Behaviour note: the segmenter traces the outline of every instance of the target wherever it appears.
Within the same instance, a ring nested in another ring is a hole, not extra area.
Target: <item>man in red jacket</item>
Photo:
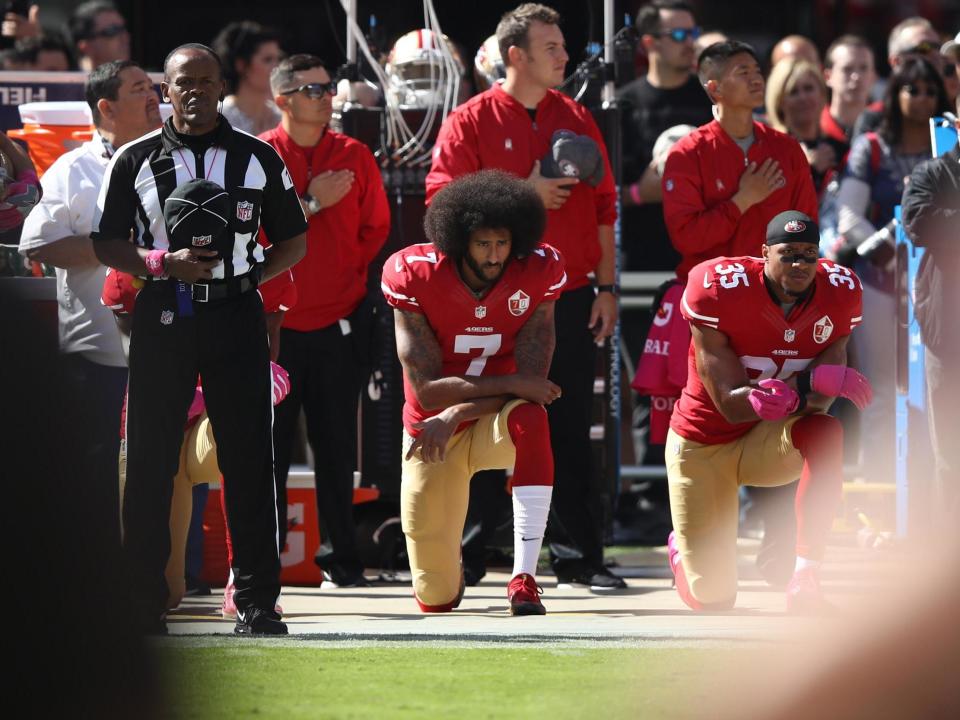
[[[816,219],[818,206],[808,162],[798,142],[786,135],[755,121],[752,115],[754,109],[763,105],[765,83],[755,51],[747,43],[727,41],[709,46],[699,58],[698,75],[714,106],[714,120],[679,140],[667,158],[662,181],[664,214],[672,244],[683,256],[676,273],[682,283],[694,265],[717,256],[760,255],[767,223],[780,212],[795,209]]]
[[[260,136],[284,158],[308,220],[306,257],[292,269],[300,301],[283,318],[279,363],[290,372],[291,390],[286,402],[276,408],[274,438],[281,551],[285,544],[286,486],[295,426],[302,406],[307,419],[307,438],[316,459],[326,470],[317,477],[316,488],[321,545],[315,558],[327,581],[342,587],[366,584],[357,550],[352,514],[353,474],[357,456],[355,422],[363,366],[367,365],[365,341],[370,331],[371,309],[365,300],[368,267],[386,240],[390,225],[389,209],[378,166],[365,144],[328,129],[336,86],[319,58],[309,55],[294,55],[280,63],[271,74],[271,87],[282,114],[280,126]]]
[[[595,346],[612,333],[617,314],[613,227],[616,218],[615,191],[602,137],[588,109],[553,89],[562,82],[568,58],[557,12],[543,5],[526,3],[502,16],[496,34],[507,75],[506,80],[460,106],[443,123],[434,150],[432,168],[426,179],[427,202],[452,179],[486,168],[503,169],[528,181],[536,188],[549,213],[543,241],[559,249],[565,259],[568,282],[555,306],[556,346],[549,379],[563,389],[563,396],[547,408],[556,469],[553,499],[553,535],[565,540],[550,544],[553,564],[559,583],[580,584],[609,589],[626,587],[624,582],[603,567],[599,498],[592,486],[592,461],[589,435],[595,364]],[[549,179],[540,174],[540,161],[548,151],[553,133],[561,128],[593,139],[600,148],[606,170],[604,179],[595,187],[573,178]],[[596,290],[587,275],[594,271],[597,284]]]

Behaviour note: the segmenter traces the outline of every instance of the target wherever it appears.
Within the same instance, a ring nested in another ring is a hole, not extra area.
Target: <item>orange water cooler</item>
[[[91,138],[94,130],[88,104],[82,101],[49,102],[27,103],[19,106],[23,129],[9,130],[7,134],[11,137],[21,139],[27,144],[30,157],[36,168],[38,175],[42,176],[58,157],[66,152],[75,148]]]

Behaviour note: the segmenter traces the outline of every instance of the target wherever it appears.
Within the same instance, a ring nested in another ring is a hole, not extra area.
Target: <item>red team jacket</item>
[[[681,302],[682,315],[692,324],[715,329],[725,334],[753,383],[773,377],[784,380],[803,369],[827,347],[849,334],[861,322],[862,288],[859,278],[849,269],[823,259],[819,260],[812,293],[785,318],[779,303],[772,298],[765,285],[762,259],[754,257],[718,257],[698,265],[690,271],[688,283]],[[671,428],[682,437],[702,444],[720,444],[730,442],[744,435],[760,420],[731,425],[718,411],[698,375],[694,346],[691,342],[687,383],[672,415]]]
[[[517,333],[542,302],[556,300],[565,285],[564,261],[554,248],[542,243],[528,258],[510,260],[499,279],[483,298],[478,300],[464,283],[454,262],[429,243],[410,246],[392,255],[384,264],[381,287],[388,303],[395,308],[425,315],[442,349],[442,375],[504,375],[516,372],[514,350]],[[408,433],[414,436],[419,432],[412,425],[441,411],[425,411],[420,405],[404,373],[404,394],[403,423]]]
[[[390,230],[390,214],[379,168],[367,146],[356,140],[328,129],[315,148],[302,148],[279,126],[259,136],[279,152],[292,178],[298,195],[304,195],[311,178],[325,171],[348,169],[354,171],[354,183],[347,195],[336,204],[310,217],[308,221],[306,256],[291,269],[299,296],[297,305],[286,313],[282,326],[299,331],[310,331],[326,327],[351,314],[365,296],[368,267],[385,242]]]
[[[427,202],[445,185],[457,177],[486,168],[502,169],[524,179],[528,177],[536,160],[544,158],[554,131],[564,129],[590,136],[601,149],[606,167],[605,177],[596,189],[585,183],[578,183],[563,206],[547,213],[547,227],[543,240],[562,252],[568,277],[567,290],[572,290],[588,284],[587,274],[594,270],[601,256],[597,233],[598,225],[613,225],[616,218],[616,197],[612,173],[603,140],[590,112],[583,106],[559,92],[550,89],[537,107],[535,122],[531,120],[526,108],[498,85],[474,97],[453,111],[441,128],[434,148],[432,168],[426,179]]]
[[[677,269],[677,277],[684,282],[690,269],[696,264],[717,256],[758,255],[765,237],[766,225],[775,215],[788,210],[802,211],[816,220],[818,216],[818,202],[808,161],[796,139],[754,121],[754,141],[746,154],[715,120],[686,135],[676,143],[667,158],[662,182],[664,216],[672,244],[683,257]],[[779,161],[787,184],[742,214],[731,199],[738,189],[741,175],[750,162],[756,162],[758,166],[769,157]]]

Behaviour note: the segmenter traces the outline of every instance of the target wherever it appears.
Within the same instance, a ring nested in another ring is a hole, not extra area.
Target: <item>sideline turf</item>
[[[721,680],[716,670],[731,658],[732,649],[552,647],[439,647],[426,644],[378,645],[343,647],[308,646],[294,647],[246,646],[239,640],[234,647],[162,647],[158,649],[167,672],[170,717],[185,718],[433,718],[512,718],[612,720],[620,718],[669,718],[700,717]]]

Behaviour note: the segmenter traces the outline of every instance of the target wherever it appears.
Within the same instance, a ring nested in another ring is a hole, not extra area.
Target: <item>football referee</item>
[[[271,380],[266,327],[258,283],[293,265],[304,255],[306,220],[285,165],[272,146],[233,129],[217,110],[224,91],[220,59],[206,46],[190,43],[174,49],[165,60],[161,93],[174,112],[161,128],[119,149],[108,166],[93,224],[94,250],[103,264],[147,278],[133,317],[127,421],[127,476],[122,513],[125,559],[132,605],[141,633],[165,634],[164,612],[167,594],[164,570],[170,548],[168,524],[172,490],[187,413],[199,373],[218,448],[218,461],[225,480],[228,523],[233,540],[238,634],[284,634],[288,631],[274,607],[280,591],[271,430]],[[261,225],[274,244],[264,251],[256,240]]]

